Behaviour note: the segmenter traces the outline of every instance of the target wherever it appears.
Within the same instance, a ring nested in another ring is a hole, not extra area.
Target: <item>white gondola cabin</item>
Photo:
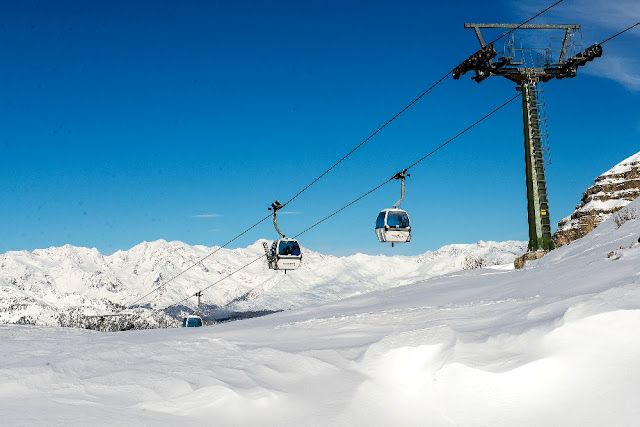
[[[376,223],[375,231],[379,241],[382,242],[401,243],[410,242],[411,238],[411,228],[410,219],[407,212],[401,209],[384,209],[379,214]]]
[[[273,224],[276,231],[280,234],[281,238],[273,242],[269,251],[266,241],[263,244],[269,268],[275,270],[284,270],[284,271],[297,269],[300,265],[302,257],[300,246],[297,240],[286,237],[278,227],[277,222],[277,211],[285,206],[276,200],[268,210],[273,210]]]
[[[286,238],[282,238],[273,242],[268,258],[269,262],[269,268],[276,270],[294,270],[299,267],[302,259],[301,249],[297,240]]]
[[[393,247],[395,243],[401,243],[410,242],[411,238],[411,225],[409,216],[405,210],[399,209],[399,206],[402,202],[405,196],[405,178],[410,176],[405,169],[397,174],[391,179],[396,179],[401,181],[401,197],[395,205],[390,209],[385,209],[380,212],[376,221],[375,232],[380,242],[390,242]]]

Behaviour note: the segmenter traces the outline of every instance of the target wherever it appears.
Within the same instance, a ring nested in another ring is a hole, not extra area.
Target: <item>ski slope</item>
[[[291,310],[259,318],[190,329],[159,329],[108,333],[36,326],[0,325],[0,420],[11,425],[335,425],[461,425],[538,426],[543,425],[636,426],[640,412],[640,198],[625,208],[637,213],[617,229],[613,217],[582,239],[562,247],[516,272],[488,268],[463,271],[316,306]]]

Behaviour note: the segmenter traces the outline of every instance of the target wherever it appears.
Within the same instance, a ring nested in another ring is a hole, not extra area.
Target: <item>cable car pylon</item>
[[[576,77],[578,67],[602,55],[602,45],[597,43],[578,53],[573,54],[576,48],[581,48],[581,41],[576,41],[581,29],[580,25],[494,24],[465,23],[463,27],[473,29],[482,47],[453,70],[452,75],[456,80],[469,71],[476,71],[472,79],[479,83],[491,76],[502,76],[516,83],[522,97],[524,130],[525,163],[529,233],[528,252],[545,252],[553,249],[545,173],[545,164],[550,164],[543,158],[548,154],[546,124],[543,93],[541,84],[555,78],[559,79]],[[565,30],[561,48],[557,52],[549,47],[542,49],[522,48],[521,39],[516,39],[513,32],[517,29],[532,30]],[[510,36],[504,46],[501,58],[495,59],[498,54],[492,43],[486,44],[480,29],[495,29],[509,29]]]

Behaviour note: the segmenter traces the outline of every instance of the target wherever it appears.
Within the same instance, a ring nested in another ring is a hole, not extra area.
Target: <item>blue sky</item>
[[[442,76],[479,47],[473,33],[463,29],[463,22],[520,22],[552,3],[544,1],[521,2],[325,1],[300,2],[196,1],[169,2],[75,1],[2,2],[0,24],[4,62],[0,109],[0,189],[1,211],[0,252],[69,244],[97,248],[106,254],[161,238],[211,246],[224,243],[268,213],[270,202],[289,199]],[[521,106],[516,101],[412,170],[403,207],[410,213],[414,230],[412,243],[391,248],[376,241],[373,227],[378,211],[398,201],[400,184],[390,184],[299,238],[303,246],[326,253],[416,254],[448,244],[491,240],[528,239]],[[545,84],[552,159],[547,173],[552,223],[569,214],[596,176],[640,149],[640,66],[636,53],[640,35],[638,28],[606,44],[603,56],[579,71],[578,77]],[[514,84],[497,77],[476,85],[467,75],[456,82],[450,77],[289,206],[278,224],[292,236],[389,178],[515,94]],[[582,23],[585,47],[640,20],[640,4],[627,0],[610,5],[603,2],[566,0],[536,23]],[[268,221],[230,246],[235,247],[278,236]]]

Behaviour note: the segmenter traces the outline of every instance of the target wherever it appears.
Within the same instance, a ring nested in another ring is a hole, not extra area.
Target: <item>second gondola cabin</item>
[[[302,257],[300,245],[296,239],[282,238],[273,242],[269,259],[269,268],[276,270],[296,270],[300,265]]]
[[[408,213],[401,209],[393,208],[382,210],[377,217],[375,231],[380,242],[402,243],[411,241],[411,225]]]

